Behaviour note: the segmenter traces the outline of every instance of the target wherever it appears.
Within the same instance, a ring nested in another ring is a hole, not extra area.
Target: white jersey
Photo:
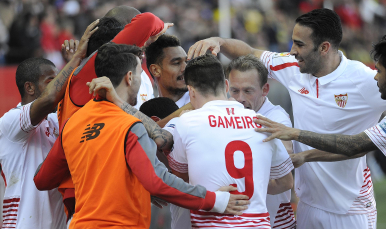
[[[328,75],[318,78],[311,75],[300,73],[297,60],[288,53],[263,52],[261,59],[269,71],[269,76],[283,84],[288,90],[291,97],[294,117],[294,128],[325,134],[345,134],[350,135],[357,134],[377,123],[381,114],[386,109],[386,102],[380,98],[376,82],[373,78],[377,72],[357,61],[348,60],[340,51],[341,62],[337,69]],[[366,164],[365,156],[360,158],[336,162],[317,162],[307,163],[296,169],[295,174],[295,190],[301,201],[311,206],[336,214],[364,214],[373,212],[376,208],[370,172]],[[314,148],[295,141],[294,146],[295,153],[313,149]]]
[[[9,110],[1,119],[0,124],[0,159],[7,183],[3,204],[3,223],[2,228],[7,228],[28,229],[32,228],[47,229],[59,229],[66,228],[66,216],[64,212],[64,207],[61,194],[55,189],[48,191],[38,191],[34,183],[33,178],[36,170],[40,163],[42,163],[53,145],[59,133],[57,114],[51,114],[39,124],[35,126],[31,125],[30,114],[30,107],[32,103],[22,106],[19,104],[16,108]]]
[[[201,211],[191,211],[191,219],[192,227],[209,228],[270,228],[269,216],[266,206],[266,198],[269,179],[278,179],[288,174],[293,168],[291,160],[281,141],[276,139],[272,141],[263,143],[262,140],[266,138],[265,134],[256,133],[253,129],[260,126],[252,122],[256,113],[251,110],[244,109],[243,105],[235,101],[215,100],[207,103],[201,108],[182,115],[177,122],[174,132],[174,148],[170,155],[177,164],[188,166],[189,184],[195,185],[199,184],[214,192],[223,186],[231,185],[238,188],[238,192],[249,196],[251,203],[241,216],[233,216]],[[187,172],[183,170],[179,171],[180,166],[169,165],[178,172]]]
[[[170,204],[171,218],[171,229],[180,229],[182,228],[187,229],[191,228],[191,225],[190,210],[177,206],[173,204]],[[169,132],[173,135],[175,126],[179,118],[177,117],[172,119],[167,123],[163,129],[167,130]],[[178,166],[170,155],[169,156],[168,154],[167,159],[168,157],[169,167],[171,163],[173,163],[172,168],[174,168]],[[179,170],[182,170],[187,172],[187,166],[184,168],[179,168]]]
[[[290,202],[291,198],[291,189],[284,192],[276,195],[267,194],[266,203],[268,211],[270,215],[270,219],[271,227],[275,229],[289,229],[296,228],[296,222],[293,210]],[[292,123],[288,114],[281,106],[276,105],[276,106],[271,103],[267,97],[258,112],[258,113],[274,121],[286,125],[284,126],[292,127]]]
[[[382,153],[386,156],[386,117],[384,117],[377,125],[367,129],[367,130],[364,131],[375,145],[377,146]]]
[[[176,100],[176,105],[180,108],[185,105],[189,103],[190,101],[189,91],[187,91],[177,102]]]
[[[137,96],[137,104],[133,107],[136,108],[138,110],[143,103],[153,98],[154,98],[154,93],[152,84],[149,77],[144,70],[143,72],[142,70],[141,77],[141,83]]]

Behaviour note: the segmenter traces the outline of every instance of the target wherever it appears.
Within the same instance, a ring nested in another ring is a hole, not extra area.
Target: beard
[[[136,96],[132,98],[130,98],[129,104],[134,107],[135,106],[137,105],[137,96]]]
[[[316,49],[316,50],[311,51],[310,53],[303,57],[304,56],[300,56],[300,59],[303,60],[303,67],[300,67],[299,65],[299,71],[302,73],[306,73],[314,75],[319,72],[322,67],[321,62],[321,58]],[[298,56],[295,57],[298,58]]]
[[[187,86],[183,87],[185,88],[179,88],[167,87],[166,89],[172,94],[180,96],[181,95],[185,94],[188,90]]]

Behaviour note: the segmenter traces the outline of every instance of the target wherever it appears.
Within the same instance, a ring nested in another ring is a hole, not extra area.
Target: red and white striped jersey
[[[66,219],[61,194],[55,189],[48,191],[38,191],[34,183],[33,178],[36,170],[40,163],[42,163],[55,141],[59,133],[58,123],[56,114],[50,114],[42,122],[35,126],[31,125],[30,114],[30,109],[31,103],[23,106],[19,105],[15,108],[7,112],[0,120],[0,160],[5,177],[6,185],[3,203],[3,223],[2,228],[22,228],[61,229],[66,228]]]
[[[270,217],[271,227],[275,229],[291,229],[296,228],[296,222],[291,204],[290,205],[291,195],[291,189],[284,192],[276,195],[271,195],[267,194],[266,204]],[[258,113],[274,121],[286,125],[284,126],[292,127],[292,123],[288,114],[281,106],[274,105],[266,98],[260,109],[259,108]]]
[[[283,84],[288,90],[291,97],[294,119],[294,127],[300,129],[326,134],[342,134],[351,135],[360,133],[364,130],[375,125],[382,113],[386,108],[386,102],[380,98],[376,82],[373,78],[377,72],[359,62],[348,60],[340,51],[341,63],[332,73],[318,78],[311,75],[301,73],[296,59],[288,53],[275,53],[265,51],[260,58],[269,71],[269,76]],[[371,179],[362,179],[369,174],[366,163],[366,156],[360,158],[336,162],[317,162],[307,163],[296,169],[295,176],[295,190],[301,201],[313,207],[336,214],[349,214],[355,205],[355,214],[363,214],[372,212],[375,208],[375,201],[371,198],[359,205],[356,200],[363,198],[362,188],[368,188],[367,192],[372,196],[373,191]],[[298,142],[294,142],[294,152],[299,153],[313,148]]]
[[[386,117],[382,119],[381,122],[374,126],[364,131],[375,145],[377,146],[382,153],[386,156]]]
[[[210,212],[195,211],[191,213],[192,228],[250,228],[270,228],[269,216],[266,206],[266,198],[269,179],[278,179],[289,173],[293,168],[292,162],[281,141],[276,139],[269,142],[261,142],[266,138],[265,134],[256,133],[253,129],[260,126],[253,123],[253,119],[256,114],[253,110],[244,109],[243,105],[234,101],[215,100],[207,103],[201,108],[182,115],[177,122],[174,131],[174,148],[169,156],[180,166],[175,167],[171,164],[172,169],[183,172],[179,170],[184,165],[188,165],[189,182],[195,185],[199,184],[210,190],[217,190],[223,186],[232,185],[238,188],[237,193],[242,193],[250,197],[251,203],[241,216],[220,215]]]

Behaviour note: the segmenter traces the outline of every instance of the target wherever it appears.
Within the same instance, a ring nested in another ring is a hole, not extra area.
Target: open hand
[[[295,154],[290,154],[291,159],[293,164],[295,168],[297,168],[304,164],[306,162],[305,159],[304,155],[301,153],[303,152]]]
[[[224,214],[239,215],[243,214],[243,211],[247,209],[249,204],[250,204],[249,197],[245,195],[241,195],[237,194],[238,195],[231,194],[230,197],[228,204],[225,211],[224,210]]]
[[[86,83],[89,88],[89,93],[94,95],[94,96],[98,95],[103,98],[107,99],[109,101],[114,103],[120,99],[113,86],[109,78],[108,78],[104,76],[103,77],[95,78],[90,82]]]
[[[212,54],[216,56],[220,51],[220,45],[219,40],[215,37],[211,37],[197,42],[189,48],[188,54],[187,57],[188,60],[195,58],[202,55],[205,55],[208,50],[211,51]]]
[[[65,60],[65,61],[69,62],[71,58],[75,55],[76,51],[80,58],[82,59],[86,57],[88,41],[91,36],[98,29],[99,28],[95,26],[99,23],[99,19],[97,19],[97,20],[93,22],[88,26],[83,35],[80,41],[71,39],[72,40],[65,40],[61,47],[61,50],[62,56]]]
[[[164,23],[164,27],[162,31],[155,35],[150,37],[145,43],[144,46],[146,47],[150,45],[150,44],[154,42],[163,34],[168,30],[166,29],[168,29],[174,25],[173,23]]]
[[[299,135],[300,130],[293,128],[291,128],[279,123],[273,121],[263,116],[257,115],[254,121],[256,123],[264,126],[266,128],[255,128],[255,131],[258,132],[262,133],[266,132],[271,133],[271,136],[263,140],[263,142],[267,142],[275,138],[282,140],[288,141],[289,140],[296,140]]]

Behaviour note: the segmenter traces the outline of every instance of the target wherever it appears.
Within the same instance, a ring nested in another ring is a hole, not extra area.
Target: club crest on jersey
[[[147,94],[140,94],[140,95],[142,102],[146,102],[147,100]]]
[[[347,93],[345,94],[334,95],[336,104],[340,107],[343,108],[346,106],[348,98],[348,94]]]

